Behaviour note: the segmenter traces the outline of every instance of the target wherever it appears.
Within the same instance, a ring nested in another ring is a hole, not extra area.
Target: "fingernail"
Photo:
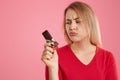
[[[51,40],[46,40],[46,43],[49,43],[50,41]]]

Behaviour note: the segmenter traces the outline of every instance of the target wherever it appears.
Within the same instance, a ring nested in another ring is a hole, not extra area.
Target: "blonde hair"
[[[89,36],[90,42],[94,45],[101,47],[102,45],[101,37],[100,32],[99,26],[96,15],[95,14],[89,5],[86,4],[82,2],[77,2],[79,1],[71,3],[65,10],[64,13],[64,21],[63,19],[64,23],[63,21],[64,28],[64,32],[65,38],[68,43],[69,44],[73,43],[72,42],[69,38],[66,32],[65,25],[66,13],[68,9],[72,9],[73,10],[79,15],[80,15],[81,19],[82,17],[83,22],[85,22],[86,28],[88,32]]]

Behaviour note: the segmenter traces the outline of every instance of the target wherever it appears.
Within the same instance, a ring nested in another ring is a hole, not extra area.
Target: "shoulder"
[[[98,47],[97,46],[97,51],[99,58],[101,58],[104,62],[105,60],[105,63],[109,64],[113,64],[115,61],[113,53],[110,51],[109,50]]]
[[[101,55],[103,55],[107,57],[112,56],[113,56],[113,53],[112,52],[108,50],[103,48],[97,47],[97,52]]]
[[[58,52],[62,52],[61,51],[63,52],[68,50],[69,49],[69,45],[65,45],[57,49]]]
[[[67,55],[70,51],[70,47],[68,43],[67,45],[65,45],[57,49],[57,52],[59,56],[63,56]]]

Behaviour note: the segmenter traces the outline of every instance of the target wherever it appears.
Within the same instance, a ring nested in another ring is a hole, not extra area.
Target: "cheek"
[[[80,27],[78,31],[79,33],[79,34],[83,35],[87,35],[88,34],[86,29],[85,29],[81,27],[81,29]]]
[[[84,36],[87,36],[88,34],[87,30],[83,30],[82,32]]]
[[[65,30],[68,34],[69,28],[68,27],[69,26],[65,27]]]

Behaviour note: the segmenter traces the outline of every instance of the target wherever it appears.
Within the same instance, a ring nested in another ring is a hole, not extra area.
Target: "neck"
[[[89,39],[84,39],[78,42],[74,42],[71,44],[71,48],[76,51],[82,51],[83,52],[91,50],[94,46],[95,47],[94,45],[90,43]]]

